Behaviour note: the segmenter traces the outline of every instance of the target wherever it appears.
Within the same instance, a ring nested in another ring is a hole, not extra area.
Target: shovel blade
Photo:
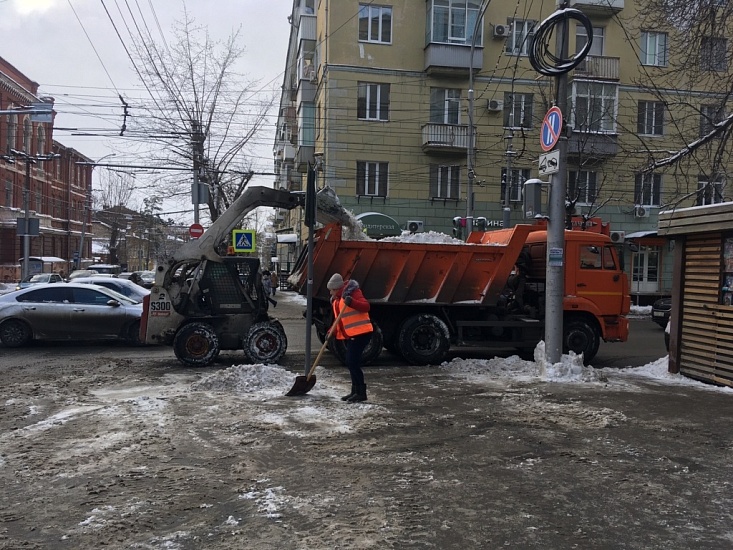
[[[284,394],[287,396],[298,396],[307,394],[314,386],[316,382],[316,377],[317,376],[313,375],[309,377],[302,375],[296,377],[295,382],[293,386],[288,393]]]

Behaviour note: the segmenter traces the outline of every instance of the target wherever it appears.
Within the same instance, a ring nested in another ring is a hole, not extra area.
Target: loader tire
[[[443,361],[450,346],[450,334],[447,325],[437,316],[430,314],[420,314],[409,318],[405,321],[400,329],[398,339],[398,348],[404,359],[411,364],[416,365],[438,364]]]
[[[563,340],[563,353],[567,354],[570,351],[584,355],[583,361],[587,366],[597,353],[600,345],[600,336],[598,330],[587,320],[581,317],[569,317],[565,322]]]
[[[176,335],[173,342],[173,346],[176,357],[184,364],[188,366],[200,367],[207,366],[215,360],[219,353],[220,347],[218,338],[212,326],[206,323],[195,322],[183,326]]]
[[[362,366],[368,365],[374,362],[380,355],[383,345],[383,341],[382,332],[376,324],[372,322],[373,329],[372,336],[369,342],[362,353]],[[342,365],[346,366],[346,349],[345,342],[341,340],[332,339],[329,345],[328,349],[335,354]]]
[[[287,350],[287,337],[282,324],[278,321],[254,323],[243,339],[243,347],[245,356],[248,361],[253,364],[275,364],[283,357]]]

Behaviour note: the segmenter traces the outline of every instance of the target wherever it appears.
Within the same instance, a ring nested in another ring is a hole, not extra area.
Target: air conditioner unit
[[[498,24],[493,26],[493,38],[505,38],[509,35],[510,31],[510,25],[502,25]]]
[[[504,105],[503,101],[499,100],[491,99],[487,101],[487,110],[491,112],[499,112],[503,111],[503,107]]]
[[[408,231],[412,233],[424,232],[424,221],[420,220],[408,220],[406,226]]]
[[[625,238],[625,232],[623,231],[611,231],[610,234],[610,238],[613,243],[620,244],[624,242]]]
[[[637,218],[645,218],[649,217],[650,213],[650,208],[646,206],[636,206],[634,210],[634,216]]]

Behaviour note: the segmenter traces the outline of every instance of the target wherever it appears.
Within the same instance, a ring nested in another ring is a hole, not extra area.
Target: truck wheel
[[[372,322],[373,329],[372,336],[369,342],[362,353],[362,365],[368,365],[374,362],[380,354],[383,346],[383,341],[382,332],[376,324]],[[328,349],[333,352],[342,364],[346,366],[346,347],[344,341],[332,339]]]
[[[26,344],[31,339],[32,335],[31,331],[28,325],[22,321],[11,319],[0,325],[0,340],[6,347],[13,348],[20,347]]]
[[[596,355],[600,345],[600,338],[598,333],[594,326],[584,319],[580,318],[570,318],[565,323],[563,353],[567,353],[571,350],[577,354],[584,353],[584,362],[587,366]]]
[[[423,365],[440,363],[444,358],[450,346],[449,329],[441,319],[431,314],[421,314],[408,318],[403,324],[398,335],[398,345],[400,353],[410,364]]]
[[[201,367],[211,364],[218,355],[220,350],[218,338],[212,326],[206,323],[193,322],[186,325],[179,330],[174,339],[173,346],[176,357],[183,363],[188,366]]]
[[[287,349],[287,338],[283,327],[279,321],[274,321],[270,322],[262,322],[254,324],[243,338],[243,347],[245,356],[250,363],[257,364],[276,364],[284,355]]]

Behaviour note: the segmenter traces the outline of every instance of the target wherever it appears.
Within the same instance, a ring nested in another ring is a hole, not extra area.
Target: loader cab
[[[260,263],[257,258],[224,257],[221,262],[206,261],[198,286],[199,290],[199,305],[200,309],[212,315],[247,313],[260,309],[267,310],[267,303],[258,274]]]

